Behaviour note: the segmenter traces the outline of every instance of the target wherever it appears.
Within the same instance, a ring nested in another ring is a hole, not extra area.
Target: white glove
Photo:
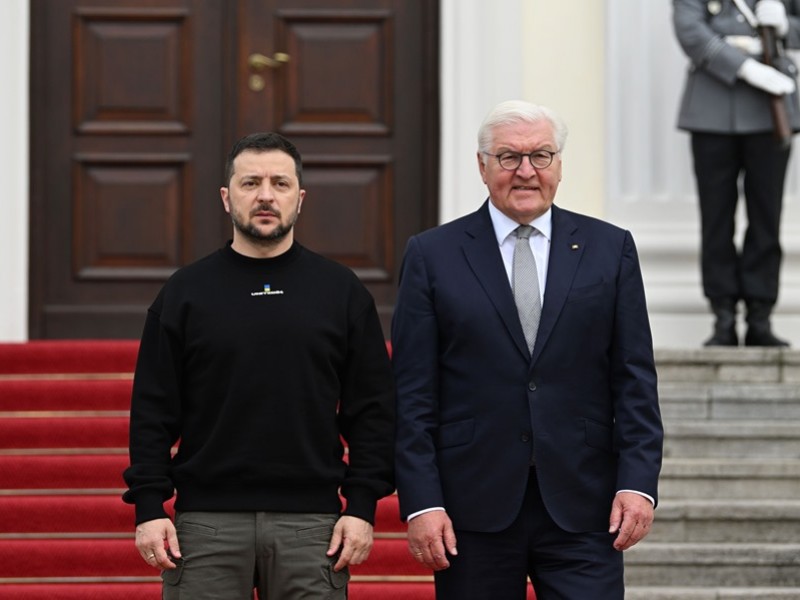
[[[755,14],[760,26],[774,27],[776,34],[780,37],[785,37],[788,31],[789,24],[786,12],[785,6],[781,0],[760,0],[756,3],[755,10]]]
[[[792,93],[795,89],[795,83],[793,79],[774,68],[761,63],[753,58],[746,59],[737,72],[737,76],[752,86],[762,90],[770,94],[779,96]]]
[[[763,46],[760,37],[744,35],[729,35],[724,38],[726,43],[738,49],[747,55],[759,56],[763,55]]]

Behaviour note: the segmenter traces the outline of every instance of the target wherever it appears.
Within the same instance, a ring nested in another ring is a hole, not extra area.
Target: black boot
[[[704,346],[738,346],[738,338],[736,330],[736,301],[732,299],[719,299],[711,301],[711,307],[716,319],[712,336],[704,342]]]
[[[759,301],[749,301],[747,304],[747,321],[748,327],[745,338],[745,346],[752,346],[779,347],[788,347],[790,344],[774,335],[771,330],[770,317],[773,306],[771,303]]]

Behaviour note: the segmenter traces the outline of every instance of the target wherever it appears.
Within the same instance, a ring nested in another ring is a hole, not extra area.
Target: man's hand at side
[[[336,523],[327,553],[329,557],[334,556],[341,548],[341,553],[334,567],[334,571],[338,571],[350,565],[360,564],[368,558],[373,544],[373,526],[368,522],[356,517],[348,516],[342,516]]]
[[[613,545],[616,550],[623,551],[633,546],[645,537],[650,531],[654,518],[654,508],[649,499],[636,493],[626,492],[620,492],[614,497],[609,523],[609,533],[617,535]]]
[[[176,530],[171,520],[167,518],[142,522],[135,529],[135,543],[136,547],[148,565],[162,569],[173,569],[177,566],[170,559],[170,555],[175,558],[181,557]]]
[[[409,550],[416,560],[423,563],[435,571],[443,570],[451,566],[445,554],[457,555],[456,538],[452,524],[446,512],[442,510],[433,510],[414,517],[408,523],[408,538]]]

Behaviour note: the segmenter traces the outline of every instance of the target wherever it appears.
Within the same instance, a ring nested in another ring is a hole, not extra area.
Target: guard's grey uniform
[[[789,153],[775,142],[768,94],[737,78],[736,72],[749,55],[726,36],[757,36],[757,32],[748,22],[732,0],[673,0],[673,22],[678,41],[691,62],[680,108],[678,127],[692,133],[692,147],[702,223],[702,269],[704,293],[710,300],[757,301],[772,305],[777,301],[781,253],[779,230],[784,180]],[[748,215],[748,228],[741,252],[734,246],[735,214],[739,192],[737,179],[742,175]],[[783,42],[787,48],[800,48],[800,0],[784,0],[790,28]],[[793,131],[800,131],[800,110],[797,91],[784,99]],[[796,80],[797,68],[787,56],[780,56],[778,65],[783,72]],[[755,11],[756,0],[744,0]]]

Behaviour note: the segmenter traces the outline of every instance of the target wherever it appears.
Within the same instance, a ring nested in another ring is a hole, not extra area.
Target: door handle
[[[289,62],[290,58],[288,54],[281,52],[277,52],[271,57],[269,57],[259,53],[253,53],[248,58],[248,64],[250,68],[257,70],[261,70],[265,68],[270,68],[275,69],[280,67]]]

